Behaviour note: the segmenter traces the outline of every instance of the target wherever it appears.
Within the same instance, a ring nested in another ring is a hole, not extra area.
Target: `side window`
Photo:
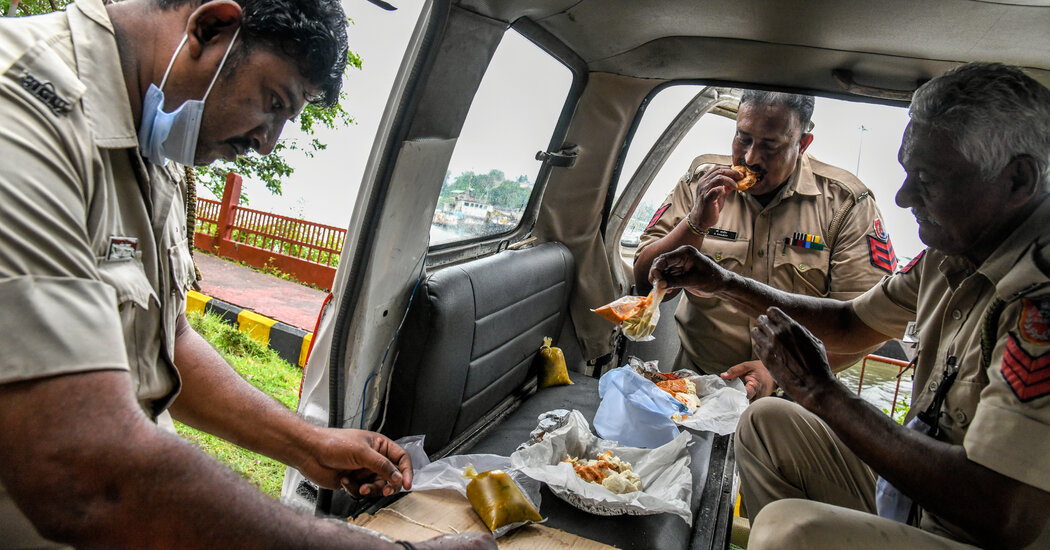
[[[509,30],[498,47],[476,94],[450,161],[431,228],[431,245],[444,244],[510,232],[518,226],[534,187],[540,164],[535,158],[536,151],[546,150],[572,83],[572,72],[556,59],[513,30]]]
[[[656,211],[688,168],[695,157],[706,153],[731,154],[731,143],[735,130],[735,121],[723,116],[709,113],[701,118],[686,135],[668,158],[643,196],[628,222],[621,239],[621,253],[630,265],[633,261],[633,255],[640,236]],[[653,98],[642,117],[627,154],[616,189],[617,200],[652,146],[679,112],[703,87],[692,85],[668,87]]]

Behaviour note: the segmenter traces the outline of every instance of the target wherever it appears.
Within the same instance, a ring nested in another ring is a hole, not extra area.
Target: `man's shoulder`
[[[8,73],[15,63],[26,58],[38,55],[41,50],[59,50],[66,54],[62,56],[68,67],[73,61],[70,31],[67,18],[63,12],[56,12],[48,14],[26,17],[10,17],[0,18],[0,73]]]
[[[79,100],[87,88],[78,75],[70,30],[64,12],[39,16],[4,19],[0,24],[0,80],[7,82],[5,93],[0,93],[0,116],[10,117],[14,112],[21,112],[57,123],[64,119],[68,120],[70,113],[79,108]]]
[[[733,162],[731,156],[718,154],[703,154],[694,158],[690,166],[690,174],[698,168],[703,166],[726,165],[732,166]]]
[[[717,166],[733,166],[732,156],[719,154],[709,154],[702,154],[694,158],[690,165],[688,170],[679,180],[678,185],[687,187],[694,189],[698,182],[700,175]]]
[[[847,194],[859,200],[863,197],[867,198],[872,195],[871,190],[852,173],[846,170],[833,165],[822,162],[809,156],[809,166],[819,184],[823,185],[827,190]]]

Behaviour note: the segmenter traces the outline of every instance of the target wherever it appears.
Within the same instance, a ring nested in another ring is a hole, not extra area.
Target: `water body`
[[[864,370],[863,384],[861,386],[861,367],[860,363],[839,373],[839,379],[849,389],[856,391],[860,385],[860,396],[866,401],[884,411],[889,411],[898,382],[899,366],[870,360],[866,364]],[[899,379],[899,393],[897,397],[897,411],[910,405],[912,385],[912,371],[908,370]],[[904,415],[899,412],[896,418],[900,418]]]

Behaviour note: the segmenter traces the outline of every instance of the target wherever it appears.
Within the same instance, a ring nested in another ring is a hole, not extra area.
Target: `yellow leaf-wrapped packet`
[[[543,388],[562,385],[569,385],[573,384],[568,374],[563,352],[559,348],[551,346],[553,340],[549,337],[544,337],[542,346],[539,353],[540,373],[539,388]]]
[[[471,464],[464,469],[463,476],[471,479],[466,488],[466,495],[473,508],[493,534],[498,537],[518,527],[531,522],[542,522],[543,518],[510,476],[503,470],[492,470],[478,474]]]

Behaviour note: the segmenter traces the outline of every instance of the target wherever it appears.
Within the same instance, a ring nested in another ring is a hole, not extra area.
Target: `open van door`
[[[314,350],[306,367],[299,413],[313,422],[334,427],[373,429],[394,437],[425,433],[425,451],[433,458],[451,454],[483,452],[508,455],[527,438],[541,412],[561,408],[581,410],[590,422],[598,405],[597,378],[606,367],[623,365],[622,349],[616,350],[617,328],[589,311],[629,291],[620,260],[609,258],[605,241],[612,201],[610,183],[640,104],[663,81],[589,72],[584,61],[556,37],[525,15],[507,23],[446,1],[425,2],[389,99],[365,172],[333,288],[332,304],[323,312]],[[589,515],[552,496],[543,505],[553,527],[607,543],[626,547],[706,548],[725,547],[733,490],[731,450],[728,439],[706,434],[690,445],[694,476],[693,527],[675,515],[605,517]],[[319,491],[293,469],[287,470],[282,500],[296,507],[344,517],[364,509],[346,494]],[[563,349],[574,385],[538,390],[534,360],[545,335]]]

